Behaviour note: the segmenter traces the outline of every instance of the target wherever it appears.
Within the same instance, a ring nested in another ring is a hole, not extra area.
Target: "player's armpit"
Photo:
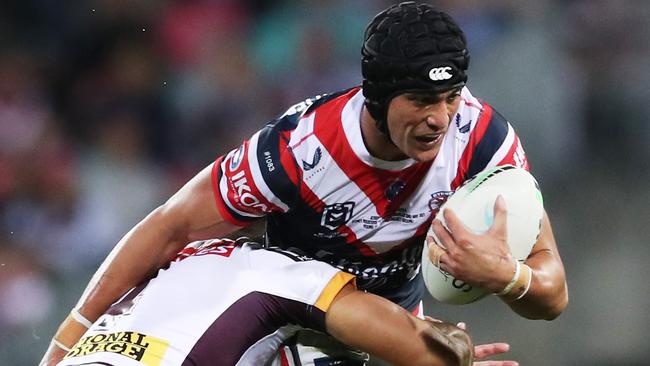
[[[471,365],[473,348],[470,337],[459,328],[443,323],[433,324],[415,317],[399,306],[375,295],[354,290],[349,284],[339,293],[326,314],[326,325],[329,333],[344,343],[379,357],[395,365],[437,365],[442,366]]]
[[[564,268],[553,233],[548,215],[544,212],[539,238],[525,262],[532,270],[532,277],[530,287],[524,297],[515,301],[507,301],[508,305],[521,316],[531,319],[541,319],[552,320],[561,314],[568,304],[568,292]]]

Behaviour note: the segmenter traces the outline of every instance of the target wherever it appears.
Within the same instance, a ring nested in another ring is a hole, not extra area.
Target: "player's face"
[[[428,161],[433,159],[437,156],[444,136],[453,117],[457,112],[460,102],[460,88],[437,94],[408,93],[399,95],[390,101],[387,117],[388,127],[392,141],[405,155],[418,161]]]

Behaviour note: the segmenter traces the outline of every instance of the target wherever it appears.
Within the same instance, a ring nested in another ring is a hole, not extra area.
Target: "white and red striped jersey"
[[[418,271],[423,240],[433,217],[446,198],[466,180],[487,167],[508,164],[528,168],[527,159],[518,137],[510,124],[489,105],[472,96],[467,87],[462,90],[460,107],[444,137],[439,154],[433,161],[420,162],[410,159],[399,161],[385,161],[370,155],[363,141],[360,121],[364,100],[360,87],[309,99],[294,106],[260,130],[238,148],[217,159],[213,168],[213,186],[217,205],[223,217],[230,222],[242,226],[262,217],[267,219],[267,242],[305,256],[325,261],[357,276],[359,287],[384,296],[408,308],[415,306],[422,296],[420,281],[415,281]]]

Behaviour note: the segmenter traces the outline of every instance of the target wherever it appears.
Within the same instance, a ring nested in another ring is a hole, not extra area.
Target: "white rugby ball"
[[[513,257],[520,261],[526,260],[539,235],[541,222],[544,210],[542,194],[534,177],[524,169],[509,165],[486,169],[469,180],[453,193],[441,207],[436,217],[446,226],[442,211],[448,207],[453,210],[466,227],[478,234],[486,232],[491,226],[494,218],[493,211],[495,201],[498,195],[502,195],[506,203],[507,211],[507,240]],[[467,304],[485,297],[489,292],[483,288],[465,283],[438,268],[429,258],[428,244],[425,240],[422,256],[422,274],[427,289],[436,300],[450,304]],[[427,236],[432,236],[437,243],[440,243],[430,227]]]

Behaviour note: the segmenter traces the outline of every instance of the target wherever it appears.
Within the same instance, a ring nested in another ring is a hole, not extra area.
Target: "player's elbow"
[[[548,308],[544,317],[542,318],[545,320],[553,320],[560,316],[560,315],[566,308],[568,306],[569,300],[568,292],[566,284],[564,284],[561,289],[558,290],[554,300],[550,302]]]
[[[150,221],[149,224],[164,232],[165,236],[170,239],[184,239],[188,236],[190,223],[188,218],[190,217],[182,205],[180,205],[172,199],[171,199],[154,209],[147,218]]]
[[[183,216],[178,214],[177,210],[170,206],[169,203],[165,203],[152,211],[138,226],[138,230],[144,232],[144,236],[151,241],[157,243],[157,251],[164,262],[173,255],[189,241],[188,236],[188,224],[183,220]]]
[[[563,282],[561,286],[549,286],[545,292],[547,295],[537,299],[520,308],[523,311],[518,311],[519,314],[529,319],[536,320],[546,320],[550,321],[555,319],[561,315],[568,305],[569,299],[566,283]]]

